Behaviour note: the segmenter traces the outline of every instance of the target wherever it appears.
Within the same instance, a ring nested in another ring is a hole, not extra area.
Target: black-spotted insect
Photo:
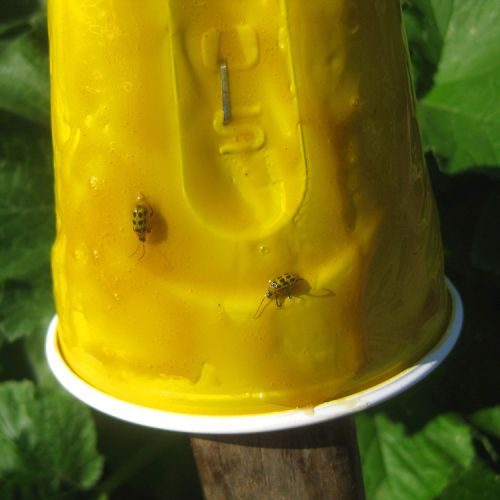
[[[140,193],[137,197],[135,206],[132,213],[132,218],[133,230],[137,235],[140,242],[138,246],[131,256],[135,254],[142,245],[142,251],[141,259],[145,256],[145,251],[146,234],[151,233],[152,229],[151,221],[154,214],[153,210],[142,193]]]
[[[285,296],[290,298],[294,287],[303,279],[292,273],[286,273],[268,281],[268,288],[258,307],[254,316],[256,318],[265,299],[275,298],[276,305],[278,308],[282,308],[281,298]]]

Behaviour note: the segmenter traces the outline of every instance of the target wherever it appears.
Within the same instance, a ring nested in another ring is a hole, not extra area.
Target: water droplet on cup
[[[361,107],[361,102],[359,98],[357,97],[352,97],[350,101],[351,106],[356,109]]]
[[[121,87],[124,92],[129,93],[131,92],[133,87],[133,83],[129,81],[122,81],[121,83]]]
[[[358,24],[353,24],[350,28],[350,30],[349,30],[351,34],[352,35],[356,34],[359,30],[360,28]]]

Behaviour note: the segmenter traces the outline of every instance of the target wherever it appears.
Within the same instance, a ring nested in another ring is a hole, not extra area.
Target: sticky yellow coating
[[[444,282],[442,252],[438,221],[421,151],[402,33],[399,0],[300,0],[70,0],[48,0],[51,63],[53,135],[56,179],[57,235],[52,259],[60,347],[68,364],[82,378],[99,389],[124,400],[151,407],[195,414],[246,414],[315,405],[372,386],[411,365],[441,338],[449,318],[449,299]],[[266,297],[257,317],[255,313],[268,288],[268,281],[288,272],[302,279],[279,307]],[[141,192],[153,211],[141,259],[131,215]],[[224,125],[224,98],[230,109],[230,120]]]

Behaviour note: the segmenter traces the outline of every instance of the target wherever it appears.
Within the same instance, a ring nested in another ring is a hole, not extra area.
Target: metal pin
[[[231,109],[230,95],[229,88],[229,83],[228,66],[226,61],[222,61],[219,66],[221,82],[222,99],[223,115],[223,124],[225,125],[229,124],[232,118]]]

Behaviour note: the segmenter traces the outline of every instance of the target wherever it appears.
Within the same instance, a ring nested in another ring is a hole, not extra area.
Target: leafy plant
[[[443,499],[494,499],[500,497],[500,475],[499,444],[500,406],[498,396],[500,319],[498,315],[500,300],[500,235],[498,224],[500,209],[500,26],[500,4],[495,0],[414,0],[406,3],[404,14],[417,94],[421,131],[441,217],[447,264],[447,273],[460,290],[465,305],[465,325],[458,345],[440,369],[419,385],[398,398],[356,417],[367,499]]]
[[[47,498],[62,491],[69,495],[93,486],[101,474],[102,466],[102,458],[95,451],[96,435],[93,423],[89,416],[89,412],[67,395],[58,390],[36,390],[32,381],[17,382],[11,381],[0,384],[0,446],[2,450],[0,461],[0,494],[2,498]]]
[[[438,371],[407,393],[356,418],[368,500],[500,499],[500,404],[498,397],[500,273],[500,179],[500,5],[497,0],[413,0],[405,2],[404,14],[418,99],[418,110],[427,158],[441,215],[448,274],[460,290],[465,304],[466,320],[460,343]],[[50,280],[49,254],[54,235],[47,42],[43,1],[19,0],[2,5],[0,20],[0,341],[0,498],[163,498],[167,490],[171,499],[201,496],[186,436],[140,428],[94,413],[65,394],[57,385],[46,367],[43,351],[44,334],[53,310]]]
[[[453,174],[483,166],[496,166],[500,164],[500,44],[500,11],[496,0],[419,0],[411,3],[407,13],[410,42],[421,63],[428,69],[426,73],[419,71],[419,90],[431,86],[421,97],[419,103],[419,115],[425,147],[435,155],[444,171]]]

